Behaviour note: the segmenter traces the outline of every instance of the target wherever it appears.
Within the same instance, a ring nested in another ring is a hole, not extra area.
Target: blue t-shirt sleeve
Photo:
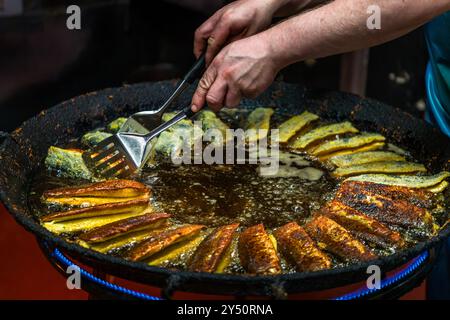
[[[429,67],[427,74],[427,84],[428,106],[429,111],[443,132],[450,136],[450,11],[434,20],[427,25],[425,29],[428,49],[430,57]]]

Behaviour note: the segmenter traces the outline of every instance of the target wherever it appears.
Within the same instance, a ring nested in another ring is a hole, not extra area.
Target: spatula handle
[[[158,114],[162,115],[165,111],[186,89],[188,87],[198,78],[200,77],[205,67],[205,58],[204,53],[195,63],[183,78],[177,85],[177,86],[171,95],[157,111]]]
[[[191,110],[191,106],[188,106],[176,113],[175,116],[166,122],[163,123],[149,133],[143,136],[148,140],[153,139],[153,138],[182,120],[187,119],[193,118],[196,114]]]
[[[191,84],[200,77],[205,67],[205,54],[202,54],[191,68],[187,73],[184,78],[184,80],[190,84]]]

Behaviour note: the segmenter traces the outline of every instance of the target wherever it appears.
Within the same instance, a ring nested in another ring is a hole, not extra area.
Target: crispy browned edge
[[[58,212],[42,217],[41,222],[47,222],[52,221],[58,218],[72,216],[76,219],[76,216],[87,212],[104,211],[102,210],[113,209],[124,208],[136,206],[142,206],[143,210],[148,204],[149,199],[145,198],[146,199],[135,199],[128,201],[122,202],[110,203],[94,206],[71,210]]]
[[[392,230],[384,224],[373,218],[364,214],[359,211],[345,205],[337,200],[332,200],[319,210],[319,213],[330,218],[345,228],[358,238],[372,243],[385,248],[391,246],[397,248],[401,248],[405,246],[404,240],[399,232]],[[343,211],[347,215],[352,216],[356,216],[360,219],[364,219],[367,224],[359,223],[353,219],[347,219],[339,214],[335,213],[338,211]]]
[[[114,180],[108,180],[100,182],[84,185],[59,188],[48,190],[43,193],[43,198],[53,197],[74,196],[81,196],[88,193],[95,191],[105,191],[118,190],[128,188],[134,189],[142,194],[150,193],[150,188],[143,184],[133,180],[118,179]]]
[[[189,225],[185,226],[182,226],[175,229],[163,231],[148,239],[141,242],[134,247],[126,254],[126,258],[130,260],[135,261],[142,260],[151,256],[152,255],[157,253],[171,245],[195,235],[199,233],[205,226],[201,225]]]
[[[406,200],[411,202],[412,204],[427,208],[433,206],[432,199],[434,195],[430,192],[424,189],[414,189],[406,187],[400,186],[395,186],[379,184],[370,182],[356,181],[345,181],[341,184],[340,188],[345,188],[352,192],[358,193],[362,193],[363,190],[370,193],[377,194],[390,198],[394,200]]]
[[[242,265],[246,271],[252,274],[279,274],[281,271],[281,266],[279,258],[273,244],[262,223],[254,226],[249,227],[242,232],[239,237],[238,246],[239,257]]]
[[[390,224],[407,228],[415,228],[423,231],[427,233],[433,232],[434,224],[432,216],[425,208],[415,205],[409,201],[401,198],[401,195],[390,197],[392,196],[383,185],[376,185],[366,188],[364,184],[353,184],[343,183],[337,191],[335,198],[344,204],[376,219],[383,223]],[[371,196],[372,200],[368,199],[367,196]]]
[[[203,272],[215,272],[227,251],[233,239],[236,230],[239,226],[239,223],[222,226],[217,228],[202,241],[190,259],[187,266],[190,271]]]
[[[300,226],[295,222],[290,222],[275,230],[274,235],[276,237],[278,246],[283,255],[287,258],[287,260],[296,265],[298,271],[314,271],[331,268],[332,264],[330,257],[320,250],[316,244],[301,226]]]
[[[162,220],[166,220],[171,216],[166,213],[149,213],[140,216],[128,218],[124,219],[101,226],[93,229],[81,235],[80,235],[79,239],[88,242],[99,242],[110,239],[146,226],[150,227],[156,223],[158,223]]]
[[[351,235],[350,232],[333,220],[322,215],[316,215],[305,225],[305,229],[310,236],[317,241],[325,244],[327,250],[344,260],[351,261],[367,261],[378,257],[373,253],[362,243]]]

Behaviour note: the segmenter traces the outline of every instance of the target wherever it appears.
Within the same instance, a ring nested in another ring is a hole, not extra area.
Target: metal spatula
[[[114,177],[124,177],[129,175],[140,169],[146,162],[152,148],[151,140],[167,129],[184,119],[193,117],[195,114],[189,106],[176,114],[172,119],[162,124],[145,135],[127,132],[122,133],[120,132],[102,141],[93,148],[83,153],[83,158],[87,166],[95,175],[107,178]]]
[[[205,57],[203,53],[183,78],[177,85],[175,89],[168,99],[163,104],[159,109],[151,111],[144,111],[136,113],[130,116],[118,132],[129,132],[146,134],[157,127],[162,123],[162,116],[168,107],[191,85],[194,81],[198,79],[205,67]]]
[[[162,115],[169,105],[188,87],[199,77],[205,66],[205,60],[203,54],[196,62],[186,75],[177,86],[173,93],[159,109],[155,111],[145,111],[133,114],[124,124],[118,133],[102,141],[91,149],[84,152],[83,157],[84,161],[87,166],[95,175],[107,178],[114,177],[124,177],[129,175],[140,169],[145,163],[149,155],[152,148],[151,140],[170,127],[174,125],[183,119],[190,118],[194,115],[189,106],[178,113],[169,121],[162,123]]]

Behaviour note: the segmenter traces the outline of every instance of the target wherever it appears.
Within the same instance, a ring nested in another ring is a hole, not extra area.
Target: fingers
[[[242,97],[240,92],[238,89],[229,86],[228,89],[224,105],[229,108],[233,108],[238,106]]]
[[[201,26],[201,27],[196,30],[194,38],[194,55],[195,55],[197,59],[203,53],[206,48],[206,42],[210,35],[212,30],[212,27],[210,31],[208,26],[206,27]]]
[[[216,112],[217,112],[223,107],[227,93],[227,85],[226,81],[222,78],[218,76],[210,88],[206,96],[206,100],[210,109]]]
[[[205,22],[195,31],[194,40],[194,54],[197,58],[205,51],[208,38],[210,37],[213,30],[214,30],[217,23],[221,15],[220,11],[218,11]]]
[[[209,90],[214,82],[217,75],[216,69],[211,65],[205,72],[200,80],[196,90],[193,96],[192,101],[191,108],[193,112],[199,111],[204,105],[206,101],[206,96]]]
[[[218,24],[210,36],[207,41],[207,47],[205,57],[206,63],[208,66],[213,59],[216,54],[217,54],[227,41],[230,34],[230,29],[229,25],[225,25],[224,23],[219,22]]]
[[[220,110],[224,106],[226,99],[228,95],[227,90],[228,86],[226,81],[221,77],[217,77],[216,69],[210,67],[205,73],[201,79],[199,83],[196,91],[193,96],[192,100],[192,104],[191,108],[193,112],[198,112],[204,105],[207,101],[209,108],[216,112]],[[230,102],[234,107],[238,103],[240,99],[240,95],[234,90],[230,94]]]

